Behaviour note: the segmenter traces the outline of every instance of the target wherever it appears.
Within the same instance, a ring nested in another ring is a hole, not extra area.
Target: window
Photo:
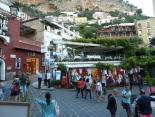
[[[15,65],[15,69],[20,69],[21,67],[21,58],[16,58]]]
[[[105,37],[104,33],[101,32],[100,34],[100,38],[101,38]]]
[[[134,36],[132,31],[131,33],[130,31],[130,37],[133,37]]]
[[[35,52],[28,52],[28,56],[35,56]]]
[[[2,48],[0,48],[0,55],[2,55]]]
[[[147,22],[147,28],[150,28],[150,22]]]
[[[117,33],[114,34],[116,35],[114,36],[119,37],[119,34]]]
[[[126,31],[131,31],[130,27],[128,27],[127,26]]]
[[[119,30],[122,31],[123,31],[123,28],[121,26]]]
[[[142,35],[142,30],[139,30],[138,33],[138,35]]]
[[[108,33],[108,37],[111,37],[111,33]]]
[[[122,32],[122,37],[126,37],[126,32],[124,32],[123,34]]]
[[[142,27],[141,23],[138,23],[138,28],[142,28]]]
[[[47,26],[45,26],[45,30],[47,30]]]
[[[151,29],[147,29],[147,34],[151,34]]]

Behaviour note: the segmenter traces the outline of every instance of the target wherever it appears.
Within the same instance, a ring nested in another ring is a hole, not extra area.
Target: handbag
[[[56,101],[55,108],[56,117],[59,117],[60,113],[60,110],[58,105]]]
[[[11,90],[12,93],[18,93],[18,89],[16,85],[15,84]]]

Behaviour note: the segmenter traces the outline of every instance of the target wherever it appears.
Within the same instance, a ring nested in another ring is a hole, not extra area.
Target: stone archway
[[[7,45],[9,42],[10,44],[10,37],[2,35],[0,35],[0,39],[1,39],[5,42],[3,43]]]
[[[0,59],[0,80],[5,80],[5,64],[4,60]]]

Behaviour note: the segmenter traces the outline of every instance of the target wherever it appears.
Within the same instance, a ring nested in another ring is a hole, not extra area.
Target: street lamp
[[[11,15],[13,18],[17,17],[18,13],[18,7],[17,6],[13,4],[14,5],[9,6]]]

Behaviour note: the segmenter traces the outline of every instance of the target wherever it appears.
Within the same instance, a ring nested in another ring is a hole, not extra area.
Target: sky
[[[140,7],[143,11],[143,15],[144,14],[148,16],[153,16],[153,9],[152,0],[128,0],[129,2],[130,3],[138,7],[139,9]],[[125,1],[127,0],[123,0]]]

